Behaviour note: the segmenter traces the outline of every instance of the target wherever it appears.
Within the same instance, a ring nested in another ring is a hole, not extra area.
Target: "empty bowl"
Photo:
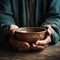
[[[30,43],[34,42],[38,40],[43,40],[45,37],[47,30],[47,28],[43,27],[20,27],[20,28],[16,30],[14,35],[15,37],[16,39],[17,37],[17,40],[26,42]]]

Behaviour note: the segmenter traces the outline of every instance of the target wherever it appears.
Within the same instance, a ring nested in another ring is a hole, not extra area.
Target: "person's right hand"
[[[13,48],[15,48],[19,51],[29,51],[30,50],[30,46],[29,43],[25,42],[22,42],[17,40],[12,37],[10,40],[11,41],[9,41]]]
[[[9,42],[12,46],[12,47],[16,48],[20,51],[27,51],[31,48],[30,47],[29,43],[25,42],[18,41],[14,36],[14,34],[16,30],[16,29],[20,28],[16,25],[12,24],[12,26],[11,24],[9,30],[10,36],[10,38]]]

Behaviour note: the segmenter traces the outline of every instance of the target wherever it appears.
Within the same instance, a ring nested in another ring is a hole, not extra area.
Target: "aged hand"
[[[30,46],[29,43],[25,42],[17,41],[19,40],[15,39],[13,37],[9,40],[11,41],[9,41],[13,48],[15,48],[20,51],[29,51],[30,50]]]
[[[16,30],[16,29],[20,28],[16,25],[12,24],[13,25],[10,25],[9,31],[10,35],[10,39],[9,43],[15,48],[16,48],[20,51],[28,51],[30,49],[30,45],[26,42],[22,42],[17,40],[14,36],[14,34]]]
[[[35,50],[41,50],[47,47],[50,42],[51,44],[51,35],[53,31],[53,30],[50,25],[46,25],[43,27],[47,27],[48,29],[48,34],[46,34],[46,38],[43,40],[39,40],[32,44],[32,49]]]
[[[48,45],[51,41],[51,37],[49,36],[47,36],[46,39],[42,40],[35,41],[37,42],[32,44],[32,49],[35,50],[41,50],[47,47]]]

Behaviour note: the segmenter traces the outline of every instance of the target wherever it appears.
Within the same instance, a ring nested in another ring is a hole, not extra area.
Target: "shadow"
[[[32,50],[28,51],[19,51],[12,47],[13,46],[7,45],[9,46],[1,46],[0,49],[0,57],[12,57],[18,55],[16,56],[20,55],[20,57],[23,53],[23,55],[27,54],[25,55],[29,54],[32,54],[39,53],[43,50],[37,51]]]
[[[42,54],[42,56],[45,55],[52,55],[50,56],[58,54],[60,55],[60,44],[56,44],[58,45],[53,46],[55,45],[51,46],[49,46],[49,47],[43,50],[37,51],[32,50],[28,51],[19,51],[13,48],[12,46],[8,45],[0,46],[0,57],[9,57],[7,58],[12,57],[18,56],[21,57],[25,56],[24,57],[29,55],[30,56],[34,55],[32,56],[37,55],[41,56]]]
[[[54,46],[49,46],[49,47],[43,50],[37,51],[29,50],[31,51],[26,51],[22,52],[24,51],[21,52],[15,49],[11,46],[7,45],[5,46],[1,46],[0,49],[0,60],[19,60],[17,59],[21,60],[19,59],[24,60],[60,60],[60,44],[58,44]]]

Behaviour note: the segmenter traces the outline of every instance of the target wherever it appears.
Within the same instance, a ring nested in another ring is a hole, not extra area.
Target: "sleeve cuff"
[[[51,25],[51,26],[54,31],[51,36],[51,41],[52,39],[51,44],[55,44],[59,42],[60,38],[59,35],[59,31],[57,30],[59,30],[57,26],[55,24],[49,23],[45,23],[41,25]]]
[[[54,31],[54,33],[52,33],[51,38],[52,39],[51,44],[56,44],[59,40],[60,39],[58,34]]]

